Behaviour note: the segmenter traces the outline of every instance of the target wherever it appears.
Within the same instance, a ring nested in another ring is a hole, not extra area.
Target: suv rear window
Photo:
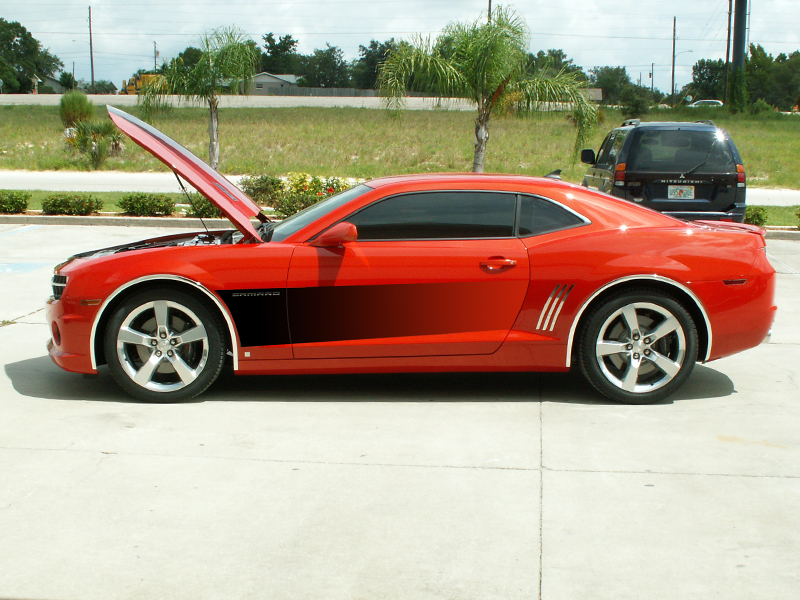
[[[634,132],[627,158],[627,170],[634,172],[683,172],[690,171],[700,173],[736,173],[736,165],[725,135],[721,130],[710,131],[671,129],[641,129]]]

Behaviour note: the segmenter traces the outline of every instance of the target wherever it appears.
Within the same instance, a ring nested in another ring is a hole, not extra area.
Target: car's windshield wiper
[[[704,159],[701,163],[689,170],[683,173],[684,177],[693,173],[705,165],[709,159],[711,153],[714,147],[717,142],[716,138],[710,146]]]

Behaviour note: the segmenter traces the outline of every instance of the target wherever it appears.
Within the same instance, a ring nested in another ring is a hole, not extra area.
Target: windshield
[[[367,192],[373,190],[366,185],[362,184],[330,197],[303,210],[287,218],[273,228],[268,241],[280,242],[312,222]]]
[[[666,173],[686,172],[690,171],[700,173],[736,173],[736,165],[725,134],[721,129],[709,130],[652,129],[635,131],[636,136],[632,141],[627,162],[629,171],[643,173],[649,172]]]

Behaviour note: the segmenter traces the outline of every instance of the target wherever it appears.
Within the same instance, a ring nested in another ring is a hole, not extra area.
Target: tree
[[[415,77],[416,85],[429,88],[440,98],[451,97],[469,98],[477,104],[477,117],[475,121],[475,147],[472,171],[483,172],[489,131],[488,126],[492,111],[504,94],[517,93],[521,96],[523,108],[529,113],[551,103],[571,104],[577,128],[575,152],[583,145],[596,117],[596,111],[583,94],[585,84],[578,81],[574,73],[561,71],[551,77],[526,74],[526,64],[529,32],[525,22],[510,9],[498,6],[489,22],[479,21],[462,23],[454,22],[447,25],[435,43],[416,35],[411,44],[402,44],[391,52],[380,70],[379,85],[390,110],[400,109],[411,78]]]
[[[88,84],[84,81],[81,81],[80,87],[88,94],[105,95],[116,94],[117,88],[113,83],[107,80],[96,80],[94,85]]]
[[[199,49],[189,45],[183,52],[179,53],[177,58],[183,62],[182,66],[187,72],[195,67],[202,57],[202,51]]]
[[[272,31],[262,37],[266,51],[261,54],[261,70],[274,75],[287,74],[296,74],[299,68],[299,56],[296,50],[298,42],[290,35],[282,36],[276,41]]]
[[[340,48],[326,43],[326,49],[315,49],[313,55],[301,56],[299,74],[301,78],[299,84],[306,87],[344,88],[351,86],[350,66],[344,58],[344,54]]]
[[[573,59],[567,59],[566,53],[560,49],[549,49],[546,53],[542,50],[538,51],[536,55],[532,54],[528,54],[528,59],[529,65],[528,69],[531,73],[544,70],[546,75],[553,75],[563,70],[568,73],[574,73],[579,80],[588,82],[588,78],[581,67],[573,64]]]
[[[219,137],[218,116],[220,96],[224,94],[236,94],[252,79],[260,57],[257,46],[236,28],[219,28],[201,39],[201,58],[192,69],[186,71],[183,67],[183,61],[176,58],[167,65],[163,73],[159,73],[142,88],[138,100],[143,116],[147,119],[168,106],[168,95],[179,95],[191,100],[204,102],[209,107],[209,165],[216,170],[219,164]]]
[[[625,87],[631,85],[631,81],[624,67],[601,66],[591,69],[589,79],[591,85],[602,89],[603,103],[608,104],[620,104],[622,93]]]
[[[724,99],[725,92],[724,88],[725,82],[725,73],[726,69],[725,62],[721,59],[715,61],[713,60],[701,59],[693,66],[692,71],[693,79],[690,88],[693,92],[695,99]]]
[[[53,76],[63,68],[62,61],[41,46],[40,42],[33,37],[24,26],[17,22],[10,22],[0,17],[0,77],[3,81],[3,93],[29,93],[33,88],[32,78],[36,75],[40,77],[47,76]]]
[[[380,65],[385,61],[390,51],[394,50],[397,45],[393,37],[382,43],[375,40],[371,40],[368,47],[360,45],[359,50],[360,57],[353,65],[353,80],[357,88],[362,89],[374,89],[376,86],[378,75]]]
[[[68,72],[64,71],[60,75],[59,80],[59,84],[66,90],[73,90],[76,86],[76,82],[72,74]]]

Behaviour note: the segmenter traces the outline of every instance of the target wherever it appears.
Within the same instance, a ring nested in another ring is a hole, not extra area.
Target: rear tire
[[[691,316],[681,303],[668,294],[648,289],[634,289],[613,296],[594,309],[587,319],[580,338],[579,359],[582,371],[589,382],[602,394],[614,401],[629,404],[649,404],[664,399],[682,386],[692,372],[698,353],[698,336],[696,326]]]
[[[179,290],[160,288],[134,294],[121,303],[110,319],[104,335],[105,356],[113,377],[124,390],[138,399],[155,403],[168,403],[188,400],[203,392],[215,381],[223,366],[225,355],[225,346],[222,325],[215,313],[193,295]]]

